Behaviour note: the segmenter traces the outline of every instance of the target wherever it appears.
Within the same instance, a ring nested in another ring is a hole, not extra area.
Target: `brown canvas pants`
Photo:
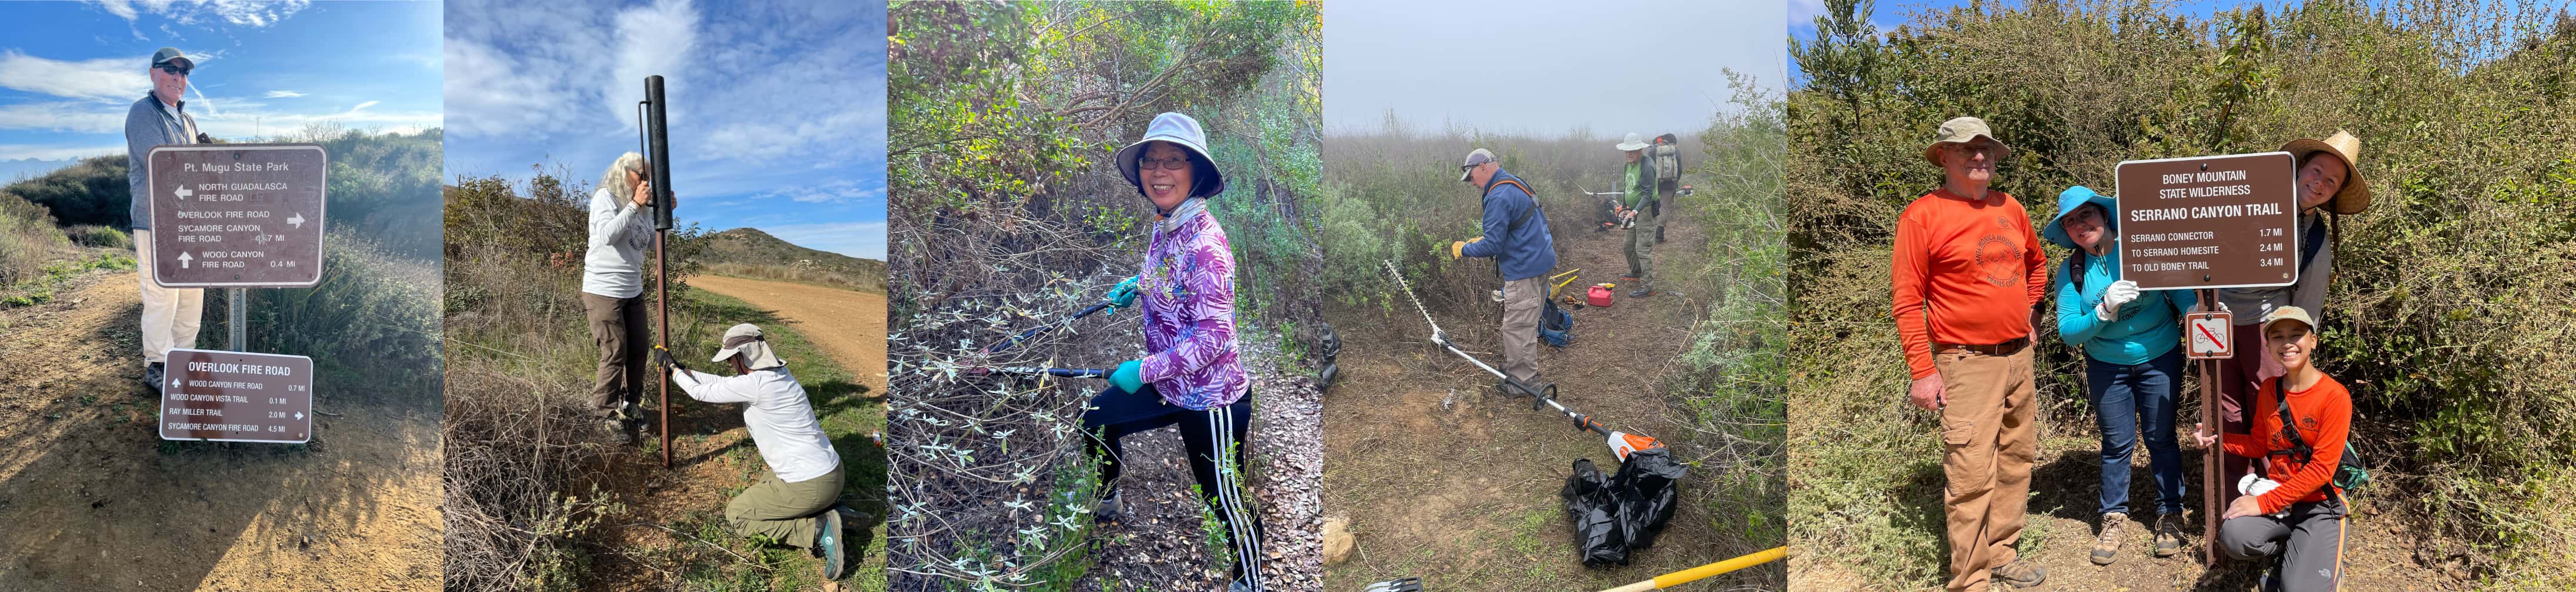
[[[1544,288],[1540,277],[1520,279],[1503,283],[1504,309],[1502,322],[1503,370],[1508,377],[1534,385],[1539,373],[1535,360],[1537,353],[1537,331],[1543,306]]]
[[[1991,569],[2016,560],[2016,545],[2026,523],[2026,505],[2036,453],[2035,404],[2032,352],[2027,341],[2013,353],[1971,351],[1951,346],[1935,347],[1936,370],[1944,381],[1946,402],[1940,413],[1945,454],[1942,465],[1947,478],[1944,506],[1951,555],[1948,591],[1975,591],[1987,590]]]
[[[645,318],[645,299],[640,295],[628,298],[614,298],[583,292],[580,296],[600,357],[589,402],[590,414],[603,418],[616,417],[621,406],[639,404],[644,386],[652,377],[650,371],[650,330]]]

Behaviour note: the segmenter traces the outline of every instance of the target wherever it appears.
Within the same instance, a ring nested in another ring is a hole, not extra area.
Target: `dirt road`
[[[306,446],[162,442],[155,436],[156,398],[142,383],[136,320],[140,307],[134,272],[93,272],[64,287],[52,303],[0,312],[0,406],[0,484],[0,589],[91,590],[436,590],[441,582],[442,531],[438,401],[378,402],[354,396],[356,385],[317,384],[317,408],[341,415],[316,417],[314,440]]]
[[[689,285],[742,300],[757,307],[772,310],[795,325],[797,331],[859,377],[872,393],[883,393],[886,385],[886,299],[884,295],[795,283],[708,275],[699,275],[688,280]]]

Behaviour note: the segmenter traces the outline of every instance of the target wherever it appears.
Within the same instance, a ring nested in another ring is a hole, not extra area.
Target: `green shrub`
[[[71,244],[54,224],[54,219],[46,208],[21,198],[10,191],[0,191],[0,288],[5,288],[41,276],[44,265]]]
[[[74,225],[63,232],[74,242],[83,246],[120,249],[132,249],[134,245],[129,235],[122,231],[101,225]]]

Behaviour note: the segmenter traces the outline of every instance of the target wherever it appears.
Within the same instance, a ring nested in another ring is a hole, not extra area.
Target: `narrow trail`
[[[1575,557],[1571,526],[1557,493],[1578,457],[1614,471],[1617,463],[1604,441],[1551,410],[1531,410],[1529,399],[1499,396],[1494,377],[1427,343],[1429,330],[1408,303],[1391,312],[1336,307],[1327,312],[1347,343],[1339,361],[1344,373],[1325,404],[1327,517],[1347,517],[1357,548],[1346,562],[1327,568],[1326,590],[1352,590],[1377,580],[1420,576],[1431,590],[1584,590],[1610,588],[1734,555],[1721,550],[1705,506],[1684,502],[1656,546],[1637,552],[1630,567],[1584,568]],[[1683,430],[1657,386],[1683,348],[1701,295],[1669,292],[1632,300],[1623,285],[1613,307],[1577,309],[1573,342],[1563,349],[1540,345],[1539,366],[1543,379],[1560,387],[1560,401],[1616,430],[1672,438]],[[1559,260],[1556,271],[1581,270],[1568,291],[1617,279],[1627,268],[1622,250],[1625,231],[1594,232],[1583,214],[1552,214]],[[1678,210],[1666,212],[1667,242],[1655,248],[1658,287],[1688,289],[1679,276],[1704,265],[1706,234]],[[1432,313],[1465,351],[1499,364],[1499,305],[1479,302],[1473,313],[1434,309]],[[1686,499],[1709,479],[1696,473],[1683,484]],[[1493,265],[1481,260],[1448,265]]]
[[[775,311],[779,316],[796,325],[797,331],[859,377],[872,393],[884,393],[886,386],[886,295],[788,282],[750,279],[711,275],[699,275],[688,280],[690,286],[739,299],[758,307]]]
[[[342,415],[316,417],[314,439],[307,445],[163,442],[155,435],[156,399],[140,379],[137,276],[131,272],[88,274],[63,287],[52,303],[0,311],[0,360],[10,360],[0,377],[0,443],[0,486],[0,534],[0,589],[123,590],[436,590],[441,582],[442,529],[438,423],[441,411],[436,401],[381,401],[363,397],[362,385],[316,384],[316,406]]]

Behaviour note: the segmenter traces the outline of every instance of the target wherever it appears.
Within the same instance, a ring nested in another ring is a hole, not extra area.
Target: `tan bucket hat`
[[[1993,141],[2001,148],[1995,156],[1996,161],[2000,161],[2009,154],[2009,147],[1993,136],[1989,127],[1984,121],[1975,117],[1957,117],[1944,122],[1938,128],[1935,141],[1923,150],[1924,159],[1939,166],[1938,151],[1941,145],[1952,143],[1967,143],[1980,136]]]
[[[740,355],[748,368],[755,370],[769,368],[781,367],[785,364],[774,353],[766,342],[763,332],[754,324],[742,323],[729,328],[725,334],[720,349],[711,361],[719,363]]]
[[[2357,214],[2367,209],[2372,201],[2367,181],[2359,170],[2360,140],[2346,131],[2339,130],[2334,134],[2323,140],[2303,138],[2293,140],[2281,146],[2280,151],[2292,154],[2295,162],[2304,162],[2309,155],[2321,151],[2329,151],[2340,157],[2348,165],[2348,174],[2343,185],[2327,205],[2333,213],[2348,215]]]
[[[1615,146],[1616,149],[1622,151],[1637,151],[1651,146],[1641,135],[1633,132],[1625,135],[1623,141]]]

